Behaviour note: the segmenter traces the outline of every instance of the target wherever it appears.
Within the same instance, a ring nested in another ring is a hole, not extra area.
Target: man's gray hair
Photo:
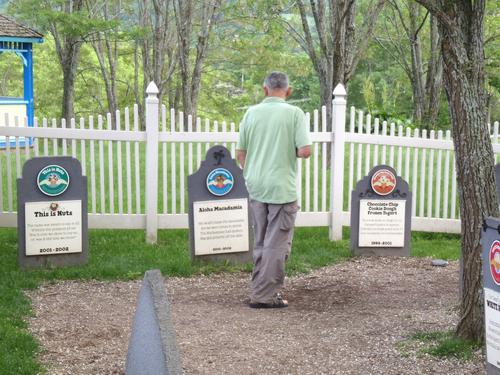
[[[288,76],[284,73],[276,71],[275,72],[271,72],[266,78],[264,82],[264,86],[271,90],[280,89],[284,89],[284,90],[288,89]]]

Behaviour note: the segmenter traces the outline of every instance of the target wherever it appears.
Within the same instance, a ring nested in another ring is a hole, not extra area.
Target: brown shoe
[[[270,302],[269,303],[251,302],[249,303],[249,307],[252,308],[258,308],[256,309],[263,308],[284,308],[288,307],[288,301],[283,299],[281,295],[282,294],[277,294],[275,298]]]

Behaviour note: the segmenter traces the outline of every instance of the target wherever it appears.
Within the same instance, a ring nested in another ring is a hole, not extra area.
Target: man
[[[280,292],[284,285],[285,271],[285,262],[290,254],[295,218],[298,211],[296,181],[296,157],[308,158],[311,152],[309,130],[306,125],[304,112],[299,108],[286,103],[285,99],[290,96],[292,89],[288,84],[288,77],[282,72],[273,72],[265,79],[263,89],[266,97],[261,103],[250,108],[245,114],[241,124],[237,149],[237,158],[242,168],[250,197],[250,207],[253,219],[254,231],[253,269],[250,298],[250,308],[279,308],[288,306],[288,302],[282,299]]]

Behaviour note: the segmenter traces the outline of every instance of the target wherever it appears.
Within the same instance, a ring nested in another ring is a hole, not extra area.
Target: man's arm
[[[311,147],[312,146],[308,145],[303,147],[297,149],[297,150],[296,154],[298,158],[303,158],[305,159],[310,157],[311,153]]]
[[[236,157],[242,169],[244,168],[245,161],[246,157],[246,151],[244,150],[236,150]]]

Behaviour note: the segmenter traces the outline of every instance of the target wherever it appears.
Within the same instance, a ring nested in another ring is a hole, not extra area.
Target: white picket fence
[[[116,113],[116,124],[112,123],[111,115],[92,117],[69,122],[43,119],[30,128],[18,125],[25,122],[16,120],[13,125],[5,115],[5,126],[0,126],[0,138],[11,139],[0,153],[0,227],[15,227],[17,223],[15,179],[20,177],[24,161],[34,156],[70,155],[80,160],[89,185],[89,228],[145,229],[148,242],[155,242],[158,228],[188,228],[187,176],[196,170],[210,147],[217,143],[228,147],[234,157],[239,127],[234,123],[230,123],[188,118],[186,127],[182,112],[177,113],[159,104],[155,85],[151,83],[146,92],[146,130],[141,132],[137,106]],[[346,121],[346,92],[340,84],[334,92],[332,131],[327,131],[326,108],[306,114],[314,149],[311,158],[306,160],[298,159],[298,173],[297,180],[301,210],[297,218],[296,226],[330,226],[330,239],[341,239],[343,226],[348,226],[350,219],[350,193],[356,184],[374,165],[389,164],[407,181],[412,192],[412,230],[459,233],[460,227],[453,146],[449,131],[427,132],[388,124],[352,108]],[[500,145],[498,141],[499,123],[495,122],[492,128],[492,139],[495,155],[500,154]],[[32,148],[22,140],[26,137],[34,137]]]

